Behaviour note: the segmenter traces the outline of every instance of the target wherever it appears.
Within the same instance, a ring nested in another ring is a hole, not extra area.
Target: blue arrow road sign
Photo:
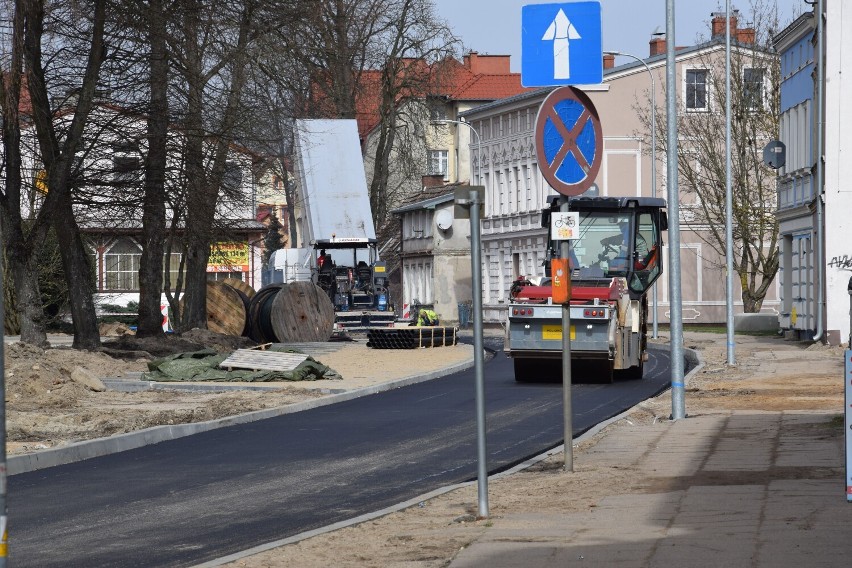
[[[522,6],[522,83],[525,87],[594,84],[602,82],[602,44],[600,3],[596,1],[555,4],[535,4]]]

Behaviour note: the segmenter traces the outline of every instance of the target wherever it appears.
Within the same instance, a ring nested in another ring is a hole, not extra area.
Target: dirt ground
[[[27,453],[92,439],[139,430],[153,426],[205,421],[300,402],[343,390],[349,390],[415,374],[419,366],[434,356],[430,349],[406,350],[370,350],[363,339],[340,344],[339,350],[322,354],[319,361],[343,375],[343,379],[270,384],[274,390],[225,392],[191,392],[176,390],[157,390],[137,392],[95,391],[74,379],[81,369],[99,379],[124,377],[128,373],[147,371],[147,362],[170,353],[197,350],[207,346],[223,353],[254,345],[247,339],[216,334],[202,330],[192,330],[179,338],[171,336],[165,341],[140,340],[131,335],[122,335],[104,340],[104,352],[87,352],[64,347],[44,349],[21,343],[7,343],[5,349],[7,455]],[[464,345],[441,347],[441,359],[451,364],[460,363],[472,357],[472,347]],[[377,377],[376,368],[382,369],[381,377]]]
[[[145,369],[149,358],[142,351],[156,348],[125,337],[111,353],[124,358],[60,348],[44,350],[20,344],[5,345],[8,450],[9,454],[28,452],[76,441],[131,431],[155,425],[204,420],[287,404],[320,395],[335,387],[355,388],[375,383],[376,368],[382,369],[383,379],[407,376],[427,361],[435,361],[431,349],[406,351],[404,357],[386,350],[368,350],[363,342],[347,345],[319,359],[340,373],[345,380],[283,385],[273,392],[209,393],[184,393],[172,391],[126,393],[92,391],[71,379],[72,371],[81,366],[97,377],[115,377]],[[777,337],[736,336],[736,366],[728,367],[724,335],[687,331],[684,346],[698,350],[705,364],[691,379],[686,390],[687,413],[694,415],[729,409],[825,411],[843,413],[842,348],[789,342]],[[326,566],[431,568],[447,566],[457,553],[489,527],[490,520],[477,520],[477,486],[471,485],[422,502],[416,506],[369,521],[257,554],[228,564],[233,568],[322,567]],[[562,454],[558,454],[522,472],[494,480],[488,485],[492,498],[491,516],[497,518],[510,512],[527,511],[542,514],[591,508],[616,485],[632,486],[630,470],[585,466],[581,455],[624,423],[620,420],[575,448],[575,471],[570,477],[561,473]],[[672,397],[666,393],[637,406],[626,421],[649,424],[669,418]],[[191,332],[184,340],[225,350],[238,347],[215,335]],[[441,348],[442,362],[464,361],[472,356],[469,345]]]

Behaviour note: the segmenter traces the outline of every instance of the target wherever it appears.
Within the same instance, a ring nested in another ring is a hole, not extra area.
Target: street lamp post
[[[483,360],[483,332],[482,309],[480,215],[480,199],[478,191],[470,191],[471,255],[474,356],[476,401],[478,471],[478,495],[479,515],[482,519],[488,517],[488,503],[486,443]],[[451,124],[463,125],[471,129],[476,141],[478,158],[477,167],[477,184],[481,184],[481,143],[478,132],[471,124],[460,120],[441,119],[432,121],[435,124]]]
[[[652,161],[651,174],[651,184],[652,198],[657,196],[656,153],[656,110],[655,95],[656,91],[654,75],[650,68],[644,60],[632,54],[616,51],[606,51],[605,54],[615,56],[624,56],[634,59],[643,65],[649,74],[651,81],[651,126],[652,148],[651,157]],[[657,294],[657,289],[655,285],[652,289],[652,336],[655,340],[658,336],[658,328],[657,311],[658,307]]]

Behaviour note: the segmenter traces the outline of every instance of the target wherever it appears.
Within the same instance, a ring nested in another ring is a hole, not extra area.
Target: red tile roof
[[[464,85],[451,95],[454,100],[493,100],[510,97],[524,92],[531,89],[522,87],[521,82],[520,74],[507,74],[505,75],[478,75],[470,82]]]
[[[452,58],[437,63],[443,84],[431,95],[446,96],[449,101],[490,101],[513,96],[531,90],[521,86],[520,74],[510,72],[510,55],[481,55],[472,51],[460,62]],[[356,101],[356,118],[358,122],[359,136],[363,141],[371,130],[377,126],[380,121],[379,113],[381,72],[373,70],[362,73],[360,93]]]

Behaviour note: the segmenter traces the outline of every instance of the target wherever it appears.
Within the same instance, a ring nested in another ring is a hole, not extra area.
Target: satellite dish
[[[766,145],[763,152],[763,159],[766,164],[772,168],[778,169],[784,166],[786,162],[786,146],[781,141],[773,140]]]
[[[451,228],[453,223],[453,216],[449,209],[442,209],[436,213],[435,217],[435,221],[437,226],[440,231],[445,231]]]

